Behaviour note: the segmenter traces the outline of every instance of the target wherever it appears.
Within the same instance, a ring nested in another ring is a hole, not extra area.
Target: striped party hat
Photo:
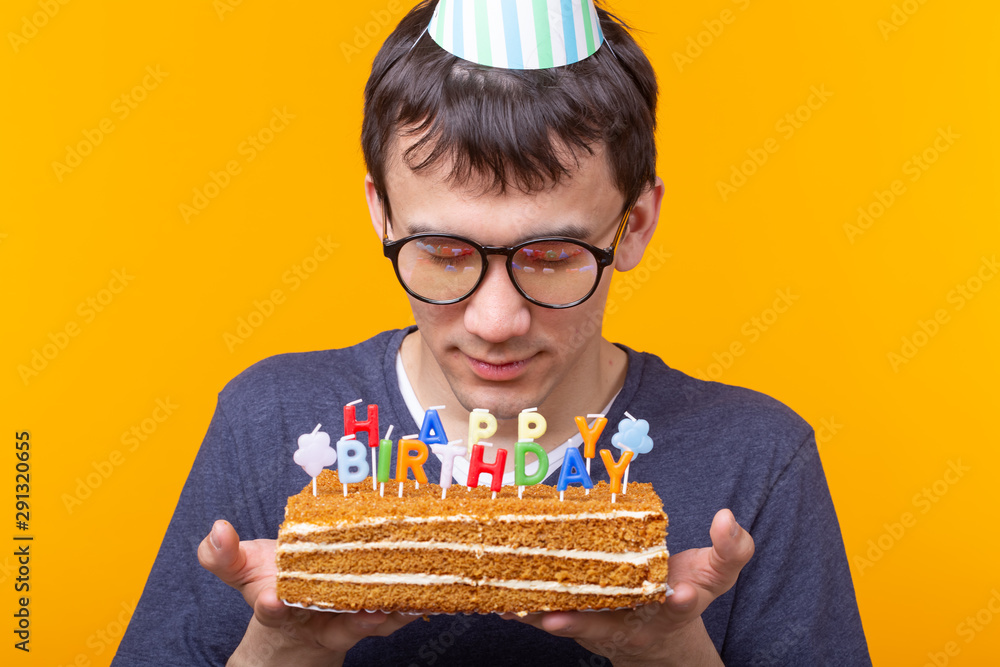
[[[427,31],[439,46],[458,57],[481,65],[509,69],[545,69],[575,63],[592,55],[603,45],[604,39],[593,0],[439,0]]]

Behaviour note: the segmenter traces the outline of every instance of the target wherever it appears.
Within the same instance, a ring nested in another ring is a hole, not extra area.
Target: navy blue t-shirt
[[[628,375],[608,415],[612,425],[626,412],[648,419],[655,447],[632,466],[631,481],[652,482],[670,519],[668,546],[672,553],[710,545],[709,528],[717,510],[729,507],[755,540],[756,552],[731,590],[713,602],[703,614],[704,625],[726,665],[870,665],[868,653],[839,527],[810,426],[782,403],[751,390],[695,379],[666,366],[658,357],[624,348],[628,355]],[[196,549],[217,518],[229,519],[243,539],[276,538],[287,500],[310,481],[293,459],[298,435],[311,432],[317,423],[342,424],[343,405],[358,398],[380,405],[379,423],[402,434],[419,431],[398,389],[394,358],[410,329],[385,332],[350,348],[275,356],[254,365],[226,385],[184,488],[140,600],[113,663],[114,667],[224,665],[242,638],[253,613],[240,594],[199,566]],[[495,615],[440,615],[413,622],[386,638],[365,638],[349,652],[345,665],[456,666],[522,665],[577,666],[612,664],[571,641]],[[440,475],[440,462],[432,456],[424,467],[430,480]],[[597,448],[609,448],[613,427],[602,434]],[[600,464],[593,469],[595,482],[608,477]]]

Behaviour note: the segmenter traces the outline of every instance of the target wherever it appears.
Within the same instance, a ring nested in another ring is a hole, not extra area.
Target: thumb
[[[239,588],[240,576],[246,561],[246,555],[240,547],[239,537],[235,529],[227,520],[216,520],[208,536],[203,539],[198,548],[198,558],[201,566],[214,574],[225,583],[235,588]]]
[[[305,616],[304,610],[291,608],[287,606],[278,598],[276,589],[272,584],[263,588],[257,596],[253,604],[254,614],[258,621],[267,627],[278,628],[289,621],[289,616],[296,612]]]
[[[720,583],[724,586],[717,594],[724,592],[734,584],[740,572],[754,554],[755,547],[753,539],[748,532],[738,524],[732,512],[727,509],[722,509],[715,515],[710,531],[710,535],[712,542],[712,548],[709,561],[710,565],[717,575]]]

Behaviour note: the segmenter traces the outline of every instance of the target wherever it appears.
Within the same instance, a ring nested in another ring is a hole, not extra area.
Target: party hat
[[[427,31],[438,45],[458,57],[481,65],[509,69],[545,69],[575,63],[592,55],[603,45],[604,37],[593,0],[439,0]]]

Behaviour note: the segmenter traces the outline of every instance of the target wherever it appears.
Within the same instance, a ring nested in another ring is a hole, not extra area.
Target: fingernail
[[[735,538],[737,535],[739,530],[739,526],[734,516],[731,513],[730,537]]]
[[[221,551],[221,545],[218,539],[217,534],[217,524],[214,524],[212,529],[210,533],[210,542],[215,549]]]

